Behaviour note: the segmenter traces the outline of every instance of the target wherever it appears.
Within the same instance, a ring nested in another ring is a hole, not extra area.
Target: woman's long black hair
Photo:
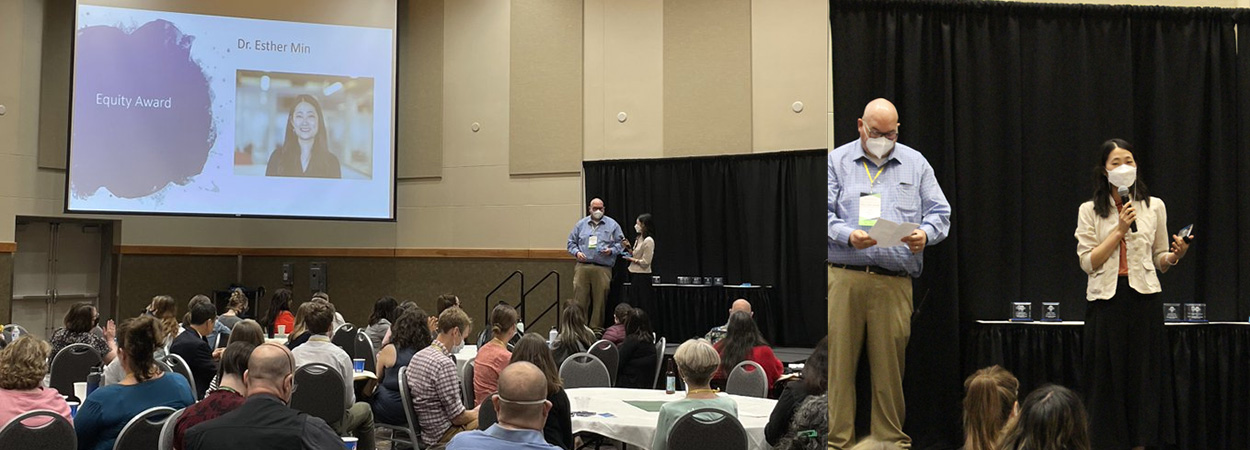
[[[310,153],[328,153],[327,133],[323,111],[319,102],[312,96],[305,94],[301,94],[295,98],[291,105],[284,139],[281,150],[284,154],[293,155],[300,155],[299,139],[294,130],[294,118],[295,108],[301,103],[308,103],[314,107],[317,115],[318,129],[314,139],[313,146]]]
[[[638,216],[636,220],[642,225],[643,231],[637,236],[637,240],[640,242],[647,237],[655,237],[655,228],[651,213],[645,213]]]
[[[1108,217],[1115,208],[1110,196],[1119,194],[1113,192],[1105,170],[1110,153],[1117,148],[1126,150],[1133,154],[1134,161],[1141,161],[1131,144],[1123,139],[1115,138],[1105,141],[1102,145],[1096,167],[1094,167],[1092,180],[1093,188],[1093,199],[1095,211],[1099,216],[1104,218]],[[1149,195],[1147,186],[1142,180],[1140,170],[1136,179],[1130,189],[1133,201],[1144,201],[1145,205],[1149,207]]]

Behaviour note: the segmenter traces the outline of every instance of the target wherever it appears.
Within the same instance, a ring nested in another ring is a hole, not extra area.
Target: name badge
[[[862,193],[859,199],[859,225],[869,227],[874,226],[881,215],[882,199],[881,194]]]
[[[598,237],[594,235],[590,235],[588,239],[588,248],[592,250],[596,249],[597,247],[598,241]]]

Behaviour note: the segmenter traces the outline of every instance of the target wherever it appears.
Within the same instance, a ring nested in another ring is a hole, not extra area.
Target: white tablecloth
[[[589,398],[589,410],[597,414],[589,417],[572,417],[573,433],[590,432],[623,442],[633,447],[649,449],[656,432],[658,412],[649,412],[624,402],[628,400],[657,401],[674,401],[684,398],[684,393],[680,392],[670,395],[661,390],[610,388],[581,388],[566,390],[573,410],[578,410],[578,398]],[[764,429],[777,400],[722,394],[737,401],[739,420],[747,432],[750,450],[766,450],[770,448],[765,441]],[[602,413],[610,413],[613,417],[603,417]]]
[[[477,345],[465,345],[461,351],[455,355],[456,359],[457,373],[462,375],[463,370],[467,363],[475,358],[477,354]]]

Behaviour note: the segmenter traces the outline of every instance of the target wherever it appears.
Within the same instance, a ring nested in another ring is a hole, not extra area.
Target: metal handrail
[[[490,314],[493,308],[490,298],[514,277],[519,276],[520,280],[518,301],[520,302],[520,308],[521,316],[524,317],[524,302],[525,290],[524,274],[518,270],[514,270],[511,274],[502,281],[485,296],[484,312],[486,316],[483,324],[490,324]]]
[[[556,314],[557,322],[560,315],[561,303],[561,297],[560,293],[561,287],[560,276],[559,272],[552,270],[527,290],[523,294],[521,307],[520,309],[523,322],[525,319],[524,308],[525,300],[531,292],[543,284],[553,275],[555,276],[556,289],[555,294],[555,301],[545,309],[535,318],[530,323],[536,323],[544,317],[553,307],[556,308]]]

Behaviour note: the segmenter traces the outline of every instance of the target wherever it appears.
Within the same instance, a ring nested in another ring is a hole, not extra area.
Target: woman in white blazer
[[[1102,145],[1094,177],[1094,197],[1080,206],[1076,234],[1079,265],[1088,274],[1087,295],[1088,304],[1083,338],[1085,395],[1094,447],[1101,449],[1124,449],[1162,446],[1173,439],[1172,417],[1168,413],[1172,399],[1171,388],[1164,378],[1169,364],[1157,272],[1165,272],[1180,261],[1188,249],[1186,241],[1177,236],[1168,236],[1165,203],[1149,195],[1146,186],[1136,175],[1137,166],[1132,145],[1121,139],[1110,139]],[[1128,201],[1121,201],[1121,187],[1127,188]]]

